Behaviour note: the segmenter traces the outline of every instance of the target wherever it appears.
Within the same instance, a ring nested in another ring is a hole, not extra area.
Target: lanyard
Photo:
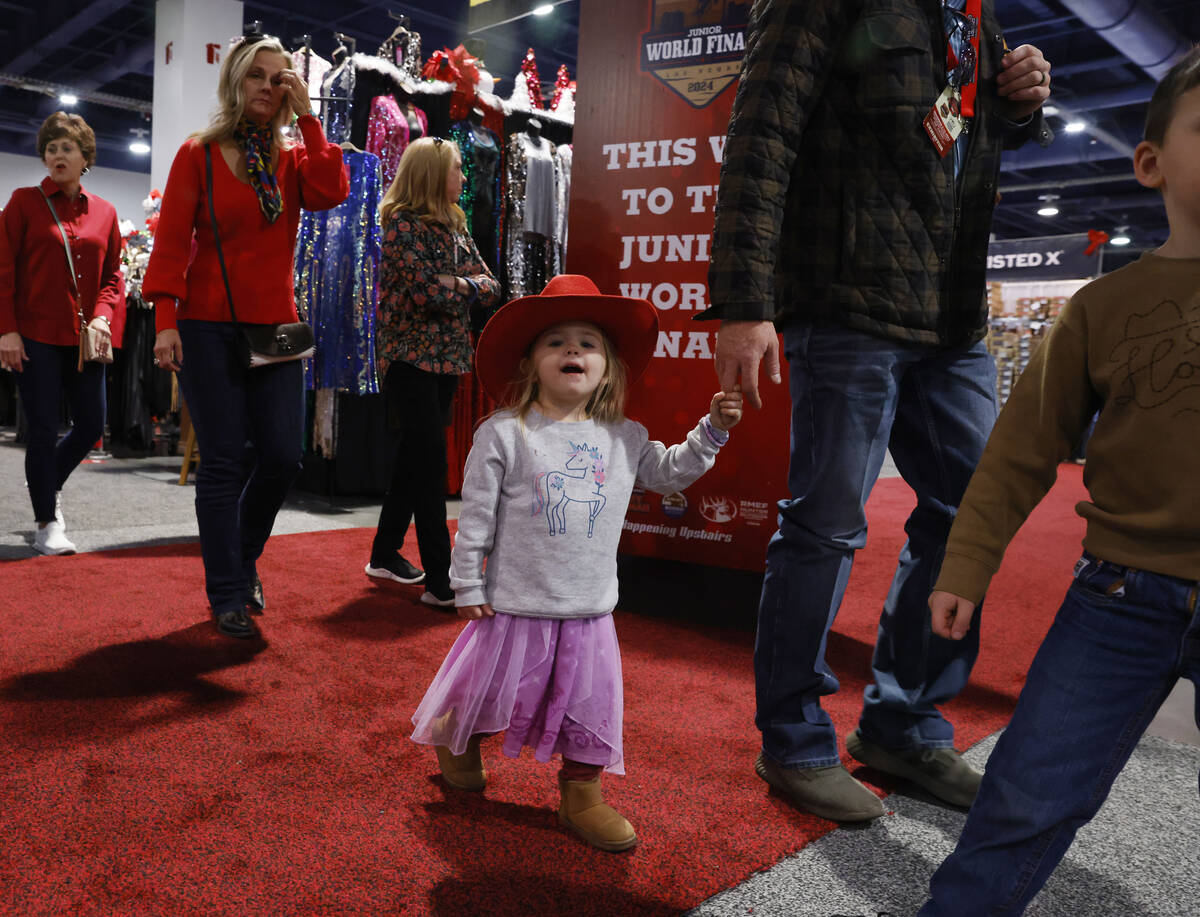
[[[977,85],[980,21],[982,0],[965,0],[964,9],[960,12],[953,9],[954,17],[958,23],[958,32],[964,43],[960,54],[956,54],[948,33],[947,40],[947,67],[951,83],[961,89],[961,109],[964,117],[973,117]]]

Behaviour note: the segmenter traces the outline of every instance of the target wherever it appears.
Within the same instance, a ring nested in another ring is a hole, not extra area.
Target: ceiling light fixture
[[[1050,217],[1058,215],[1060,211],[1057,207],[1051,204],[1049,204],[1041,207],[1036,211],[1039,216],[1046,217]]]
[[[554,8],[553,4],[548,3],[537,6],[532,11],[533,16],[545,16],[550,14],[553,12]]]
[[[1051,104],[1045,104],[1042,108],[1043,114],[1050,117],[1058,115],[1060,112],[1059,108],[1055,105]]]
[[[1131,244],[1131,239],[1128,233],[1128,226],[1119,226],[1114,228],[1114,234],[1109,240],[1109,244],[1116,246],[1125,246]]]
[[[66,106],[73,106],[79,102],[77,95],[69,92],[64,92],[59,95],[59,101]]]
[[[135,135],[135,139],[131,141],[128,148],[130,152],[139,155],[144,155],[151,152],[151,146],[146,142],[145,138],[148,131],[143,128],[131,128],[129,131]]]
[[[1088,126],[1087,123],[1081,120],[1075,120],[1067,123],[1064,128],[1067,133],[1078,133],[1086,130]]]

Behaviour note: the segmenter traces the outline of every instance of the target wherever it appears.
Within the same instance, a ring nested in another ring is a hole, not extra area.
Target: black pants
[[[458,376],[430,373],[396,360],[390,367],[384,381],[384,393],[389,426],[396,438],[392,477],[382,507],[372,550],[372,563],[383,562],[401,549],[410,521],[415,521],[421,565],[426,574],[426,585],[431,591],[442,592],[448,589],[451,546],[446,519],[445,485],[447,470],[445,429],[450,423],[452,403],[458,382]]]

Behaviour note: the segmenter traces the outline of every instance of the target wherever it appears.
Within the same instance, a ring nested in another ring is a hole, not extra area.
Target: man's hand
[[[774,384],[781,383],[778,338],[772,321],[721,321],[717,337],[715,366],[722,392],[734,392],[740,389],[746,400],[757,409],[763,407],[758,388],[760,366],[765,355],[765,371]]]
[[[934,633],[946,639],[961,640],[969,630],[976,604],[964,598],[945,591],[932,591],[928,602],[931,612],[931,625]]]
[[[997,87],[1001,100],[1000,112],[1010,121],[1019,122],[1036,112],[1050,96],[1050,66],[1039,49],[1026,43],[1008,52],[1001,61],[1001,70],[997,76]]]

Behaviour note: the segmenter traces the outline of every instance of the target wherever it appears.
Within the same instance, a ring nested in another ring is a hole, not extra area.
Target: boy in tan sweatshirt
[[[1137,181],[1163,194],[1170,230],[1167,243],[1132,264],[1084,286],[1068,304],[1006,403],[960,507],[930,604],[934,634],[961,640],[1010,540],[1055,480],[1056,471],[1098,409],[1083,479],[1091,497],[1076,507],[1087,523],[1084,550],[1063,604],[1031,667],[1011,723],[997,743],[957,847],[934,875],[922,917],[1019,915],[1055,869],[1079,829],[1095,815],[1157,709],[1181,675],[1200,682],[1200,197],[1200,46],[1177,63],[1158,86],[1148,108],[1145,137],[1134,153]]]

